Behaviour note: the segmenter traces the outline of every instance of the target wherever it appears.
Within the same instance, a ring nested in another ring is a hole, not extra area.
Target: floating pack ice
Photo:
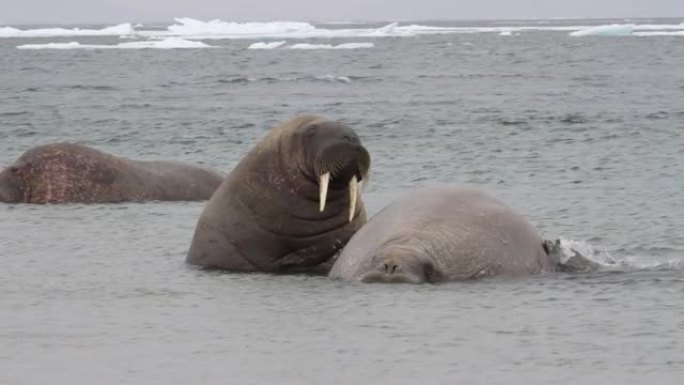
[[[635,28],[635,24],[613,24],[609,25],[605,25],[594,27],[572,32],[571,31],[570,36],[578,37],[589,36],[630,36],[633,32]]]
[[[308,23],[302,22],[248,22],[244,23],[232,22],[227,22],[217,19],[206,22],[190,18],[175,18],[176,24],[172,25],[168,27],[168,32],[173,35],[184,36],[238,36],[242,37],[261,36],[275,36],[310,32],[317,30],[314,26]]]
[[[251,44],[248,48],[249,49],[274,49],[282,46],[286,44],[286,41],[275,41],[273,42],[259,42]]]
[[[133,34],[136,32],[130,23],[125,23],[114,26],[98,29],[86,29],[74,28],[70,29],[60,28],[50,28],[23,30],[10,27],[0,27],[0,37],[47,37],[70,36],[113,36]]]
[[[77,42],[61,43],[33,44],[20,45],[15,48],[22,49],[32,49],[36,50],[41,49],[177,49],[200,48],[213,48],[211,46],[201,42],[185,40],[178,38],[167,38],[167,39],[156,41],[143,41],[122,43],[115,45],[95,45],[81,44]]]
[[[284,39],[329,38],[406,37],[429,34],[501,33],[505,35],[528,31],[572,31],[573,36],[599,35],[604,36],[630,35],[632,31],[677,31],[684,30],[684,24],[645,24],[641,25],[625,24],[618,24],[598,26],[582,25],[543,24],[486,26],[458,26],[404,25],[394,22],[378,28],[339,28],[339,25],[317,26],[304,22],[283,21],[275,22],[232,22],[217,20],[203,21],[185,17],[175,19],[174,23],[165,29],[151,29],[145,30],[143,25],[126,23],[98,29],[63,28],[19,29],[11,27],[0,27],[0,38],[5,37],[99,36],[132,36],[162,39],[168,37],[181,37],[187,39]],[[659,33],[650,36],[671,36]]]

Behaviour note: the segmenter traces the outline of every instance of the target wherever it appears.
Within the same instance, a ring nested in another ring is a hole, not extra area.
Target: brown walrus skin
[[[329,121],[317,116],[303,115],[288,121],[274,128],[252,148],[232,171],[207,204],[198,222],[187,258],[188,263],[205,267],[244,272],[265,272],[278,273],[309,272],[332,258],[347,241],[366,221],[365,210],[358,191],[358,182],[366,180],[370,164],[370,156],[353,130],[342,123]]]
[[[13,164],[0,173],[0,202],[13,203],[102,203],[132,201],[187,201],[208,200],[223,180],[221,175],[214,171],[178,162],[166,161],[137,161],[115,156],[84,145],[69,143],[56,143],[36,147],[27,151]]]

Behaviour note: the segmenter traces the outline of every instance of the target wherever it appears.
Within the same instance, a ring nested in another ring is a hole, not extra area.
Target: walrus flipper
[[[545,240],[543,246],[549,257],[555,270],[560,272],[577,273],[587,273],[595,271],[599,269],[601,265],[595,262],[590,260],[582,255],[576,250],[571,248],[572,255],[567,255],[564,251],[561,245],[560,238],[555,241]]]

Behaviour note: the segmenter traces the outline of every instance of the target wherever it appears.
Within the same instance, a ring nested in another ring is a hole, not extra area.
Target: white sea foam
[[[573,249],[588,259],[606,266],[614,265],[616,263],[614,258],[606,251],[597,251],[592,245],[587,242],[568,239],[561,237],[560,240],[564,256],[568,257],[568,258],[574,255]]]
[[[612,268],[621,270],[625,268],[632,269],[678,269],[684,267],[684,264],[680,258],[664,260],[662,257],[658,257],[651,255],[613,255],[606,250],[598,250],[586,241],[579,241],[560,237],[564,257],[568,258],[574,255],[573,249],[588,259],[600,264],[605,268],[612,269]]]
[[[23,37],[37,37],[78,36],[113,36],[133,34],[136,32],[130,23],[125,23],[114,26],[108,27],[101,29],[85,29],[75,28],[71,29],[59,28],[50,28],[38,29],[22,30],[10,27],[0,27],[0,37],[10,38]]]
[[[196,41],[191,41],[178,38],[167,38],[167,39],[155,41],[143,41],[122,43],[114,45],[97,45],[81,44],[77,42],[61,43],[33,44],[20,45],[15,48],[22,49],[103,49],[146,49],[150,48],[155,49],[170,49],[205,48],[211,48],[212,46]]]
[[[578,37],[589,36],[630,36],[633,32],[635,28],[635,24],[613,24],[609,25],[605,25],[584,29],[577,31],[571,32],[570,36]]]
[[[248,48],[249,49],[274,49],[282,46],[286,44],[286,41],[275,41],[273,42],[259,42],[251,44]]]
[[[511,31],[502,31],[498,34],[501,36],[512,36],[513,32]]]
[[[291,45],[284,48],[293,49],[311,50],[318,49],[366,49],[375,47],[373,43],[366,42],[364,43],[345,43],[337,45],[323,44],[314,44],[302,43]]]

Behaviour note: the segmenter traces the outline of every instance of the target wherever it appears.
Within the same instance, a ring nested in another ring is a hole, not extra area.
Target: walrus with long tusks
[[[366,221],[365,209],[359,193],[359,183],[367,180],[370,166],[370,157],[354,130],[342,123],[329,121],[317,116],[303,115],[288,121],[274,128],[252,148],[232,171],[209,201],[199,219],[186,261],[190,264],[239,272],[265,272],[278,273],[311,271],[330,259]]]
[[[0,172],[0,202],[13,203],[108,203],[128,201],[196,201],[209,199],[224,178],[215,171],[179,162],[169,161],[137,161],[115,156],[81,144],[65,143],[55,143],[36,147],[25,152],[10,166]]]
[[[553,271],[593,271],[599,266],[576,253],[569,261],[562,261],[560,243],[544,242],[526,219],[502,203],[477,190],[445,186],[420,189],[388,205],[355,234],[343,250],[329,274],[331,278],[366,282],[409,283],[439,282],[505,275],[509,276],[534,274]]]

